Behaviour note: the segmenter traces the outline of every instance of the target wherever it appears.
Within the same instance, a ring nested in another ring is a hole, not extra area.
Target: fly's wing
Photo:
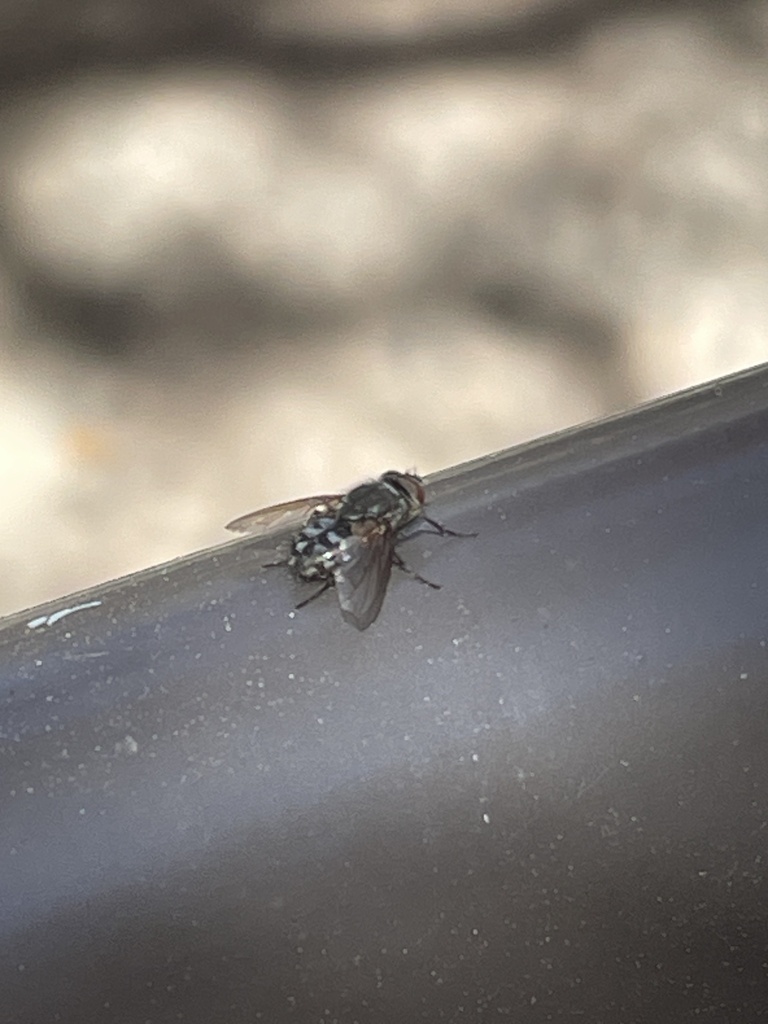
[[[388,524],[373,520],[363,520],[355,523],[352,534],[341,545],[337,564],[333,571],[338,598],[343,618],[360,630],[368,628],[379,615],[387,589],[393,562],[395,535]]]
[[[282,530],[287,530],[303,524],[314,510],[325,505],[332,511],[340,507],[342,495],[326,495],[309,497],[274,505],[239,517],[227,524],[226,529],[235,532],[261,536]]]

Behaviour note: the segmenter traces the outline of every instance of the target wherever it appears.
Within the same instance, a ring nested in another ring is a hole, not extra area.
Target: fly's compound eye
[[[425,491],[423,480],[415,474],[390,471],[382,475],[381,480],[396,490],[411,503],[421,506],[425,505]]]

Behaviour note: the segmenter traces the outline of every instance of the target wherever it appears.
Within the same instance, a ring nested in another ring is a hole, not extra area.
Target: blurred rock
[[[0,316],[0,482],[0,613],[226,538],[220,524],[260,504],[345,486],[391,466],[428,472],[767,358],[768,105],[764,3],[616,8],[604,19],[587,5],[412,3],[293,2],[240,9],[191,4],[183,15],[140,3],[85,4],[74,23],[42,8],[7,27],[26,39],[27,65],[7,63],[0,137]]]

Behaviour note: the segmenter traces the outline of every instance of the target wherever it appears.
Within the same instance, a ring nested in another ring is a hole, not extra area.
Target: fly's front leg
[[[415,522],[407,526],[399,532],[398,541],[409,539],[420,534],[424,534],[444,536],[458,538],[473,538],[479,535],[475,532],[470,532],[466,533],[452,530],[441,523],[422,513]],[[429,528],[422,525],[425,522]]]
[[[438,521],[430,518],[422,513],[421,519],[432,527],[432,530],[415,531],[420,532],[433,533],[442,536],[447,536],[461,538],[471,538],[479,536],[476,532],[459,532],[450,529]]]
[[[417,581],[422,583],[433,589],[441,589],[441,585],[427,579],[416,572],[406,565],[402,558],[395,552],[393,552],[392,561],[394,565]]]

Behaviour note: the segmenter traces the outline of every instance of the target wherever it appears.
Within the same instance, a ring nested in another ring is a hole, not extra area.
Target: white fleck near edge
[[[47,616],[41,616],[29,621],[26,627],[33,629],[46,625],[51,626],[65,617],[75,612],[94,607],[101,606],[102,602],[97,600],[66,608],[61,609]]]

